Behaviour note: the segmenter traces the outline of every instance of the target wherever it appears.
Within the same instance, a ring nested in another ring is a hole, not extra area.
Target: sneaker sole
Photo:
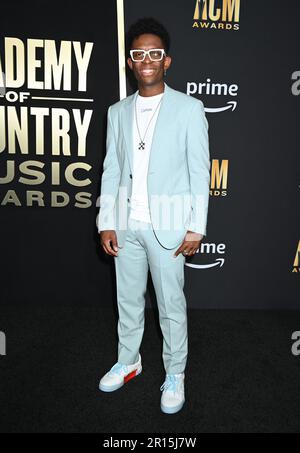
[[[185,399],[183,402],[178,405],[174,407],[168,407],[161,404],[161,411],[167,414],[172,414],[176,413],[181,410],[185,402]]]
[[[101,391],[106,392],[112,392],[120,388],[126,383],[135,377],[139,375],[142,371],[142,366],[141,368],[133,371],[124,377],[123,382],[119,383],[121,384],[116,384],[112,386],[107,386],[100,383],[99,388]]]

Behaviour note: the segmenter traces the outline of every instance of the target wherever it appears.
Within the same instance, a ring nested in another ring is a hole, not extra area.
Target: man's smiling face
[[[133,72],[140,86],[153,86],[159,84],[163,81],[164,71],[168,69],[171,63],[171,57],[165,55],[161,61],[151,61],[148,54],[143,61],[137,62],[133,62],[130,57],[127,60],[128,65]],[[159,36],[152,34],[143,34],[138,37],[132,42],[131,49],[149,50],[150,49],[164,49],[164,45],[163,42]]]

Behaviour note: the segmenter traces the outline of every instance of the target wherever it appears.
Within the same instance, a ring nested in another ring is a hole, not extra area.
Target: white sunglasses
[[[164,49],[150,49],[146,51],[147,50],[139,49],[132,49],[134,50],[130,50],[130,53],[131,59],[135,62],[145,61],[144,60],[147,54],[148,55],[151,61],[161,61],[166,54]]]

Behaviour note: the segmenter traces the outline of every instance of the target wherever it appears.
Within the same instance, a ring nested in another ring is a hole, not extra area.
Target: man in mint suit
[[[210,166],[208,125],[202,101],[196,99],[171,88],[163,81],[172,59],[168,54],[170,43],[168,31],[153,18],[144,18],[132,25],[128,33],[128,64],[138,82],[138,91],[108,108],[107,147],[101,183],[100,207],[98,221],[101,244],[105,253],[114,257],[116,272],[118,315],[118,360],[102,378],[99,386],[102,391],[115,391],[142,371],[141,357],[139,352],[144,330],[144,313],[148,271],[150,270],[158,304],[160,325],[163,336],[163,360],[167,378],[162,385],[161,410],[168,414],[178,412],[185,402],[184,382],[188,345],[186,299],[183,291],[185,258],[195,254],[206,231],[209,198]]]

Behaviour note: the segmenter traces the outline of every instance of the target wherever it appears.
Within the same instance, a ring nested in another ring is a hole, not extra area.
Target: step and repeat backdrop
[[[0,192],[1,297],[2,301],[25,302],[83,301],[94,298],[97,303],[107,295],[111,300],[111,268],[101,255],[95,223],[100,187],[100,178],[105,151],[106,129],[106,117],[108,106],[119,100],[117,20],[115,1],[106,2],[100,5],[96,2],[86,1],[75,6],[73,2],[45,1],[14,1],[2,0],[1,4],[0,73]]]
[[[204,308],[300,308],[299,299],[300,241],[299,191],[300,137],[299,127],[300,109],[300,67],[297,17],[300,11],[299,1],[291,1],[285,4],[278,0],[259,2],[243,0],[193,0],[153,1],[124,0],[126,29],[140,17],[152,16],[161,21],[170,32],[172,64],[165,80],[170,86],[198,99],[204,103],[209,130],[211,165],[210,202],[206,237],[198,254],[186,261],[185,287],[190,306]],[[129,76],[128,93],[137,90]]]
[[[162,22],[170,32],[172,64],[165,80],[170,86],[203,101],[209,125],[211,168],[210,201],[207,234],[198,253],[185,262],[185,289],[189,307],[255,309],[299,308],[300,249],[299,216],[300,67],[298,32],[299,3],[293,0],[286,5],[279,1],[252,2],[245,0],[174,0],[158,1],[124,0],[125,30],[138,18],[151,16]],[[72,2],[44,1],[3,1],[1,5],[0,68],[0,196],[1,300],[11,302],[94,301],[110,307],[115,294],[113,260],[101,253],[96,226],[102,166],[105,152],[107,106],[119,100],[117,21],[116,2],[85,2],[75,8]],[[137,89],[128,73],[127,96]]]

